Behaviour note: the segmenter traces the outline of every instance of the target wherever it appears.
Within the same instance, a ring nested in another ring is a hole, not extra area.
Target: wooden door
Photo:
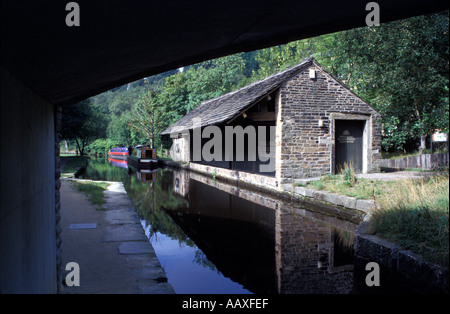
[[[364,132],[365,121],[357,120],[335,120],[335,172],[338,173],[344,168],[345,163],[348,165],[353,165],[355,172],[358,173],[362,172],[363,156],[363,130]]]

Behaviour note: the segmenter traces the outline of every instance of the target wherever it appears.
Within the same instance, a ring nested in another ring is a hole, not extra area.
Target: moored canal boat
[[[157,153],[155,148],[150,148],[144,145],[137,145],[132,151],[132,153],[128,155],[128,163],[133,166],[137,168],[156,168],[158,164]]]
[[[114,147],[116,148],[112,148],[108,153],[108,157],[111,158],[116,159],[127,160],[127,158],[129,155],[129,148],[127,147]]]

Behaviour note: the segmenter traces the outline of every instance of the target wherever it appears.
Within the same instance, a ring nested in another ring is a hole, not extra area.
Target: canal
[[[210,293],[243,294],[247,293],[292,294],[354,293],[353,270],[353,248],[354,232],[361,220],[361,215],[349,213],[333,213],[318,207],[293,203],[256,191],[245,189],[195,173],[171,168],[161,168],[153,172],[144,172],[128,167],[126,163],[98,159],[91,161],[82,177],[97,180],[121,181],[141,219],[141,223],[166,273],[169,282],[177,293],[197,294]]]

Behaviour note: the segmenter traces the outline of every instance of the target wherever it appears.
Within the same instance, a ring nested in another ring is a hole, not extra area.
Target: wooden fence
[[[416,156],[400,158],[398,159],[381,159],[380,164],[381,169],[403,169],[420,168],[424,170],[431,170],[439,168],[444,166],[448,166],[449,162],[449,153],[443,154],[424,154]]]

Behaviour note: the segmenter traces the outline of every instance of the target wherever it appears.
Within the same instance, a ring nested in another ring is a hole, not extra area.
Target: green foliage
[[[185,115],[204,101],[214,98],[236,89],[244,78],[243,72],[245,67],[245,61],[241,53],[208,61],[190,67],[181,72],[179,72],[166,78],[165,84],[158,96],[158,105],[164,109],[165,115],[164,128],[175,122]]]
[[[440,102],[441,114],[440,118],[437,118],[436,127],[439,130],[444,133],[449,133],[449,87],[445,85],[444,90],[444,95],[441,97]]]
[[[98,139],[94,141],[89,145],[89,152],[96,155],[103,156],[108,156],[108,152],[114,147],[122,146],[121,144],[116,141],[112,139]]]
[[[188,113],[188,95],[187,80],[186,71],[181,73],[177,73],[173,75],[166,78],[164,87],[159,95],[160,104],[164,107],[166,115],[166,125],[168,126],[181,118]]]
[[[212,174],[214,183],[216,183],[216,178],[217,172],[215,168]]]
[[[130,118],[127,126],[133,131],[141,134],[145,136],[146,140],[145,142],[150,144],[152,148],[159,140],[159,136],[157,136],[163,129],[164,116],[163,107],[159,105],[158,96],[149,86],[146,92],[142,94],[130,114]]]
[[[107,138],[114,142],[117,146],[121,146],[123,147],[128,146],[132,144],[132,135],[131,130],[127,127],[130,119],[130,112],[126,112],[119,116],[112,115],[108,125],[107,130]]]
[[[349,186],[352,186],[356,184],[357,180],[355,173],[354,168],[352,164],[348,165],[346,164],[348,163],[344,163],[344,167],[345,168],[341,169],[340,174],[345,184]]]
[[[81,156],[85,155],[85,150],[89,143],[96,139],[105,137],[105,132],[107,124],[107,119],[106,115],[102,113],[99,106],[93,105],[91,100],[88,99],[75,104],[64,106],[62,110],[62,129],[61,131],[62,139],[71,140],[75,140]]]
[[[312,56],[316,53],[317,38],[311,38],[299,41],[291,42],[284,45],[276,46],[261,50],[256,54],[255,59],[258,63],[259,67],[256,71],[253,71],[253,81],[259,80],[290,67],[291,67]]]
[[[384,118],[384,127],[385,135],[382,139],[382,144],[383,148],[387,151],[398,151],[403,149],[405,144],[407,140],[413,137],[409,129],[405,126],[405,122],[400,121],[400,118],[396,116],[388,116]]]
[[[109,111],[116,116],[120,116],[123,113],[127,111],[131,111],[132,105],[138,101],[141,90],[142,89],[133,89],[133,92],[128,91],[118,94],[109,105]]]
[[[195,67],[188,69],[185,74],[187,78],[188,103],[187,107],[187,111],[190,111],[204,101],[221,96],[222,95],[235,89],[243,78],[244,61],[241,54],[233,55],[204,62]]]

